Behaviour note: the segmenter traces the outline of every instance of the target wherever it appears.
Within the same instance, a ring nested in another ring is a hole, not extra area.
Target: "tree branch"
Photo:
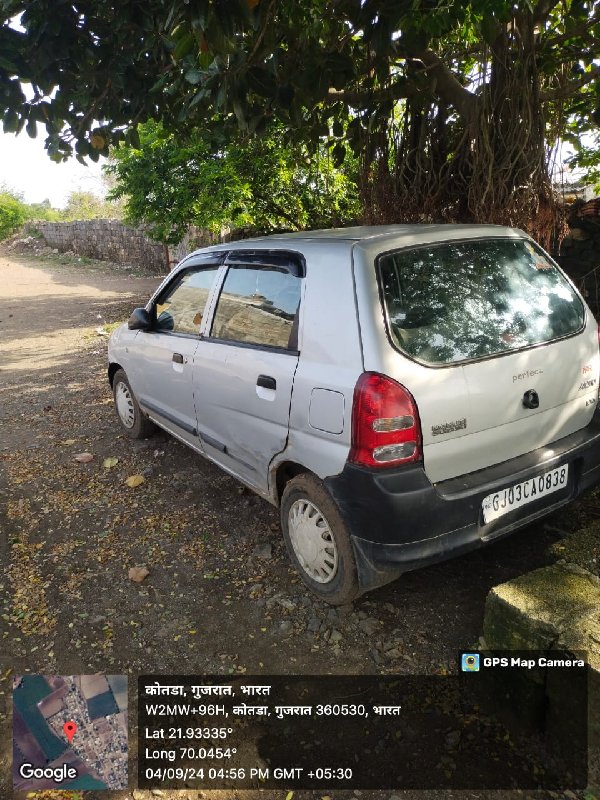
[[[415,59],[423,63],[429,73],[436,81],[434,91],[446,104],[454,107],[462,117],[468,120],[473,116],[477,103],[477,97],[462,85],[453,73],[433,51],[426,50],[416,54]]]
[[[422,64],[421,73],[427,73],[432,79],[428,89],[432,95],[436,96],[446,104],[452,106],[464,118],[468,121],[472,118],[478,101],[477,97],[462,85],[452,72],[434,52],[427,50],[415,55],[402,57]],[[367,103],[391,101],[423,95],[423,89],[415,84],[408,78],[401,78],[390,86],[375,90],[337,90],[331,87],[325,100],[326,104],[338,101],[343,101],[356,108],[364,107]]]
[[[591,71],[583,75],[578,79],[566,83],[559,86],[554,89],[540,93],[540,99],[544,102],[556,100],[565,99],[573,95],[581,88],[599,77],[600,77],[600,66],[592,65]]]
[[[324,102],[329,103],[333,103],[339,101],[343,101],[356,108],[360,108],[369,103],[403,99],[415,96],[419,93],[418,89],[407,80],[402,79],[389,86],[374,90],[338,90],[332,87],[329,88],[327,97]]]
[[[253,48],[248,58],[248,63],[252,64],[258,52],[271,20],[271,16],[277,0],[271,0],[271,1],[266,11],[262,27],[260,30]]]

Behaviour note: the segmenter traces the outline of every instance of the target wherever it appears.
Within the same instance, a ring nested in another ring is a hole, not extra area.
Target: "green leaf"
[[[204,76],[203,72],[195,68],[193,68],[186,71],[184,75],[185,80],[190,84],[195,85],[201,82]]]
[[[18,114],[14,111],[10,110],[5,113],[3,120],[3,126],[4,132],[9,133],[13,133],[17,131],[19,119]]]
[[[190,53],[196,42],[194,35],[190,32],[188,32],[179,39],[173,50],[173,57],[177,60],[179,60],[189,53]]]
[[[205,89],[201,89],[194,97],[190,103],[189,107],[190,109],[198,104],[202,100],[208,97],[210,93]]]
[[[75,148],[76,152],[79,156],[88,156],[90,149],[90,142],[86,139],[81,139],[76,142]]]
[[[127,145],[136,149],[140,147],[140,138],[139,133],[137,127],[133,127],[128,130],[125,135],[125,142]]]
[[[332,156],[336,167],[340,167],[343,163],[346,153],[346,149],[344,145],[340,142],[333,147],[332,152]]]

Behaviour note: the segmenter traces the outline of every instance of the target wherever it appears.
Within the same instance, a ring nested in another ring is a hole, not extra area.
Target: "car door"
[[[162,290],[149,309],[153,323],[152,330],[139,332],[131,346],[129,363],[133,365],[132,384],[140,405],[157,423],[199,450],[192,376],[194,354],[200,339],[199,332],[211,288],[219,268],[218,264],[193,264],[178,272]]]
[[[299,356],[298,329],[304,261],[298,253],[259,251],[238,251],[230,253],[225,263],[226,270],[207,335],[202,337],[194,356],[194,390],[198,428],[204,452],[225,469],[263,493],[268,490],[268,469],[272,458],[286,447],[292,387]]]

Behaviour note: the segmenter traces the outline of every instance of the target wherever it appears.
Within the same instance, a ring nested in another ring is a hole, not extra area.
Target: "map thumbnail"
[[[15,790],[66,789],[127,789],[128,776],[127,676],[96,675],[57,676],[25,675],[13,679],[13,786]]]

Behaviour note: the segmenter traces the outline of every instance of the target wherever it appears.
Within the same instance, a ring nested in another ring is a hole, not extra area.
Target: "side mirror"
[[[149,312],[144,308],[136,308],[131,315],[128,321],[128,328],[131,330],[150,330],[152,322]]]

